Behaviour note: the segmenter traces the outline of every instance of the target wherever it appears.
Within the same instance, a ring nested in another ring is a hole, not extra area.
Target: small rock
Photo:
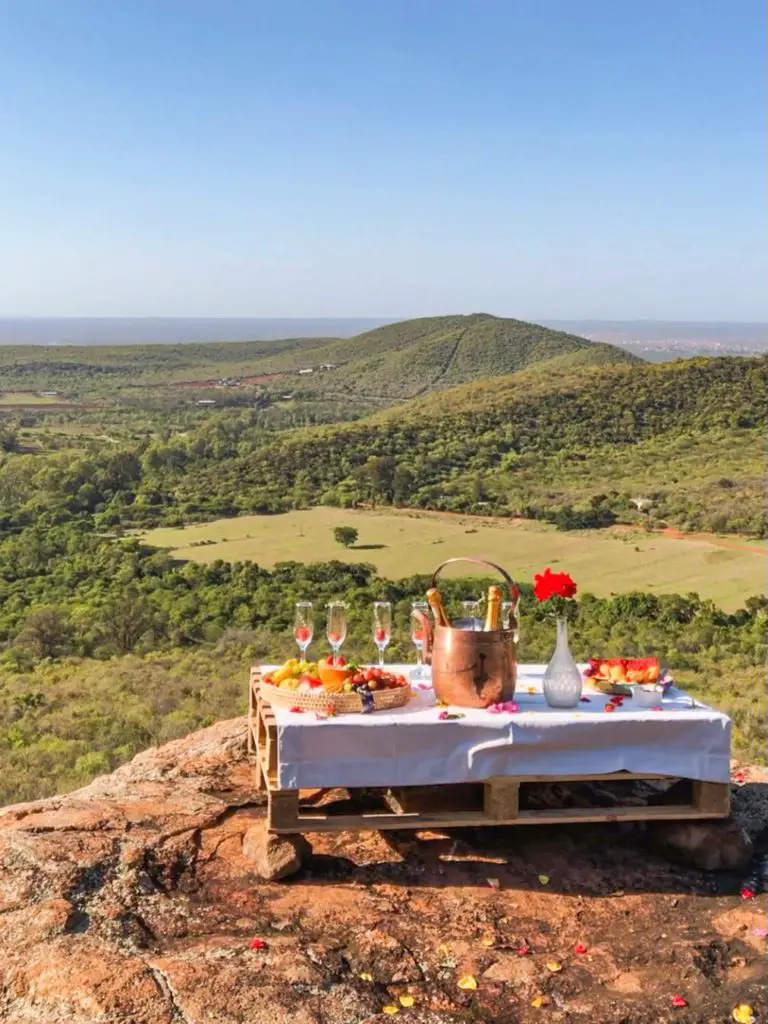
[[[252,827],[245,833],[243,840],[243,854],[253,862],[259,875],[264,879],[270,881],[280,880],[296,873],[312,854],[312,847],[302,835],[277,835],[268,833],[264,825],[260,824]]]
[[[651,844],[662,854],[675,861],[700,869],[710,871],[741,869],[747,865],[752,857],[753,845],[746,831],[732,820],[719,821],[675,821],[654,823],[650,828]]]

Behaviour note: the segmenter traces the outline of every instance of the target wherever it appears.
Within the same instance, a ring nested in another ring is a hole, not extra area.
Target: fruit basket
[[[611,695],[632,696],[633,688],[638,685],[657,685],[660,690],[666,690],[671,683],[671,679],[662,672],[658,658],[606,658],[604,659],[590,659],[589,665],[584,674],[590,684],[600,692]]]
[[[412,694],[406,678],[375,668],[365,669],[355,665],[339,665],[327,660],[316,665],[291,660],[276,671],[263,673],[260,688],[261,697],[273,706],[323,714],[365,713],[405,706]]]

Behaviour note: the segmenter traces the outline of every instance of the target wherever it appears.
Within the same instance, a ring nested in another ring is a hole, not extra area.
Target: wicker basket
[[[361,697],[356,693],[332,693],[322,690],[306,692],[299,692],[294,689],[282,688],[266,683],[262,680],[259,687],[260,697],[273,706],[291,708],[299,708],[303,711],[316,712],[324,712],[331,708],[335,714],[356,713],[363,713],[364,709]],[[403,706],[408,702],[412,695],[410,687],[397,688],[371,692],[375,710],[386,710]]]

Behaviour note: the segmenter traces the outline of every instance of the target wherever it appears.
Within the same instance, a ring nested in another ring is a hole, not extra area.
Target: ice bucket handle
[[[432,587],[436,587],[439,574],[443,568],[451,564],[462,562],[467,562],[486,566],[495,570],[504,578],[508,585],[509,590],[510,601],[517,605],[519,598],[519,589],[517,585],[508,573],[503,568],[496,564],[484,559],[470,556],[460,556],[447,559],[436,568],[433,574],[432,581]]]

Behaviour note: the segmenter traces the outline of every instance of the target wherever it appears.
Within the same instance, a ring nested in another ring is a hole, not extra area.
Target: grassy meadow
[[[481,518],[425,512],[368,511],[316,508],[271,516],[247,516],[176,528],[158,528],[141,535],[147,543],[172,550],[177,557],[207,564],[219,558],[230,562],[249,560],[267,568],[284,561],[312,562],[333,559],[373,563],[380,574],[393,579],[431,571],[444,559],[461,554],[491,558],[522,580],[531,580],[533,574],[548,565],[571,573],[582,589],[603,597],[632,590],[647,590],[657,594],[696,592],[729,611],[741,607],[747,597],[764,592],[766,543],[760,541],[693,535],[685,538],[630,529],[561,532],[548,525],[530,521]],[[358,544],[346,550],[333,540],[335,526],[354,526],[359,532]],[[471,574],[471,565],[455,569],[449,575]]]

